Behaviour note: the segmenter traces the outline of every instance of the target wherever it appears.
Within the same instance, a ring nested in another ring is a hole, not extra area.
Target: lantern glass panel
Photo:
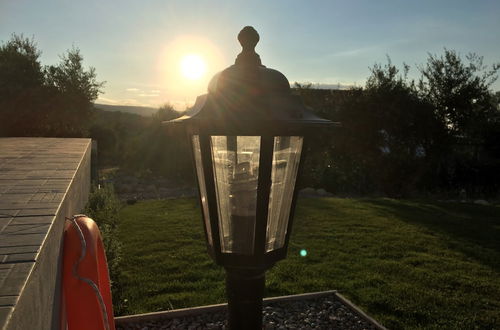
[[[198,181],[201,201],[205,226],[207,233],[209,246],[213,246],[212,234],[211,230],[210,219],[208,208],[207,193],[204,174],[202,163],[200,142],[198,134],[192,137],[192,143],[197,174]]]
[[[273,159],[271,177],[272,182],[270,194],[267,224],[266,239],[266,252],[274,250],[283,247],[286,235],[297,174],[299,165],[303,142],[303,137],[297,136],[279,136],[274,138]]]
[[[212,158],[216,187],[219,219],[219,227],[221,251],[226,253],[253,254],[255,237],[256,210],[260,151],[260,136],[211,136]]]

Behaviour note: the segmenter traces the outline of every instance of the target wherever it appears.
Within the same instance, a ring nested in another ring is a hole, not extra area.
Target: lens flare
[[[300,256],[305,257],[307,256],[307,250],[303,249],[301,249],[300,252]]]

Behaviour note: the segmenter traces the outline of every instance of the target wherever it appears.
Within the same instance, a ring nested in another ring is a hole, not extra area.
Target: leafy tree
[[[307,187],[326,188],[323,181],[325,169],[333,163],[331,157],[334,146],[331,142],[332,140],[332,132],[324,131],[321,137],[315,136],[311,136],[311,140],[306,144],[307,151],[307,155],[300,180],[297,184],[302,188]],[[303,102],[312,109],[320,116],[335,121],[339,121],[335,117],[339,98],[338,91],[330,90],[314,89],[311,84],[303,84],[295,83],[293,90],[294,93],[300,96]]]
[[[296,90],[302,97],[304,101],[324,117],[341,122],[342,126],[329,135],[323,135],[309,146],[311,153],[306,161],[305,172],[308,186],[325,187],[331,192],[353,194],[382,193],[392,196],[404,196],[416,191],[457,191],[465,187],[471,193],[482,195],[498,192],[500,179],[497,168],[500,164],[497,141],[500,136],[500,113],[497,96],[488,89],[497,78],[498,64],[489,68],[484,65],[482,58],[476,55],[468,55],[466,64],[455,51],[445,50],[445,54],[440,57],[431,55],[426,67],[420,69],[423,77],[416,83],[408,78],[409,66],[405,65],[401,71],[388,60],[386,65],[375,64],[364,88],[356,88],[346,91],[318,91],[305,86],[296,85]]]
[[[483,64],[483,57],[470,53],[463,59],[456,51],[445,49],[443,55],[438,56],[430,54],[426,65],[420,68],[422,76],[419,82],[419,90],[421,97],[427,99],[432,104],[436,118],[440,121],[447,134],[446,139],[440,143],[442,151],[437,168],[438,176],[440,180],[439,185],[448,190],[458,190],[466,188],[469,195],[477,194],[482,195],[491,188],[491,179],[495,179],[488,167],[498,165],[498,161],[484,155],[491,154],[492,148],[488,147],[492,137],[496,135],[497,107],[495,103],[495,96],[490,89],[491,85],[497,80],[500,64],[494,64],[490,67]]]
[[[153,119],[160,122],[174,119],[180,117],[181,113],[180,112],[175,110],[171,104],[167,103],[159,107],[158,111],[154,114],[153,115]]]
[[[133,136],[127,139],[127,147],[123,154],[123,169],[128,172],[143,174],[148,175],[160,176],[178,183],[187,183],[192,182],[192,169],[190,156],[191,148],[182,127],[165,127],[162,122],[180,117],[181,113],[176,110],[168,103],[161,106],[155,114],[149,118],[145,118],[147,122],[142,129]]]
[[[42,67],[39,60],[40,54],[33,40],[14,34],[9,41],[0,46],[0,117],[1,121],[0,135],[7,136],[82,136],[86,134],[86,127],[89,121],[93,107],[92,103],[101,91],[103,83],[97,81],[94,67],[86,70],[82,66],[83,58],[78,49],[74,48],[61,57],[61,61],[58,65]]]
[[[435,153],[436,145],[436,137],[440,132],[440,126],[433,116],[432,109],[426,101],[419,98],[413,81],[408,80],[409,66],[405,65],[402,73],[388,59],[388,63],[384,66],[377,64],[371,69],[371,74],[364,89],[346,99],[339,113],[339,118],[345,128],[342,143],[338,148],[353,164],[346,164],[348,168],[357,168],[358,172],[361,165],[366,177],[362,186],[366,187],[371,183],[375,191],[379,191],[391,196],[403,196],[415,190],[417,185],[420,184],[431,157]]]
[[[493,95],[489,88],[497,80],[500,64],[495,64],[490,67],[483,64],[483,58],[474,53],[469,53],[464,61],[456,51],[445,49],[444,55],[438,56],[430,54],[426,65],[420,68],[422,76],[419,83],[419,89],[422,95],[433,104],[436,117],[445,125],[450,134],[474,139],[480,131],[481,127],[492,113]]]
[[[21,35],[13,35],[9,41],[0,46],[0,95],[4,98],[17,93],[26,88],[36,88],[42,86],[44,79],[42,69],[39,59],[41,53],[37,49],[34,40],[26,38]]]
[[[98,161],[100,165],[115,166],[122,164],[129,153],[135,152],[132,147],[132,141],[149,129],[153,118],[117,111],[108,111],[96,108],[93,113],[89,130],[89,137],[97,141]]]
[[[21,135],[38,134],[37,126],[43,119],[44,106],[42,106],[46,92],[43,70],[39,60],[41,54],[37,49],[36,45],[32,39],[25,38],[21,35],[13,35],[9,41],[0,46],[0,136],[6,136],[16,134]]]
[[[93,103],[97,98],[104,83],[96,80],[95,68],[91,67],[86,71],[83,66],[83,58],[78,48],[73,48],[61,57],[61,62],[56,66],[49,66],[45,68],[46,78],[46,83],[53,93],[53,105],[51,113],[51,118],[49,131],[51,135],[77,136],[81,136],[86,133],[88,123],[92,113],[93,107]]]

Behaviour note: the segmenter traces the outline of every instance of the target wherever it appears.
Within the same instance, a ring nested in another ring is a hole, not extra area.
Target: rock
[[[373,330],[376,329],[373,325],[361,318],[333,296],[327,296],[314,299],[307,299],[292,301],[283,301],[271,303],[263,308],[263,329],[344,329],[348,330],[361,329]],[[142,322],[118,325],[116,330],[141,329],[155,330],[162,329],[228,329],[227,324],[227,312],[215,312],[213,313],[206,313],[194,316],[181,317],[170,319],[164,319],[152,322]]]
[[[316,192],[314,188],[307,187],[309,188],[305,188],[299,191],[299,195],[309,197],[316,196]]]
[[[119,193],[130,193],[134,192],[134,188],[133,185],[129,184],[125,184],[123,183],[116,186],[116,191]]]
[[[329,197],[333,196],[333,194],[329,192],[322,188],[316,190],[316,195],[318,195],[320,197]]]
[[[324,197],[328,194],[325,189],[321,188],[316,190],[316,195],[321,196],[319,197]]]
[[[134,176],[122,176],[124,177],[120,177],[118,180],[124,183],[131,184],[137,184],[138,180],[138,178]]]

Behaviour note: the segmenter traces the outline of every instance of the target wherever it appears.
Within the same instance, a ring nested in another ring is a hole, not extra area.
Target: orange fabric
[[[78,276],[74,274],[74,268],[83,253],[83,249],[79,231],[72,222],[67,224],[64,235],[63,268],[63,285],[64,305],[68,330],[97,330],[106,329],[103,311],[98,295],[91,285],[80,278],[85,278],[95,283],[103,299],[110,329],[115,330],[109,277],[104,248],[100,232],[97,225],[92,219],[83,216],[75,219],[83,234],[86,244],[86,252],[85,256],[76,269]]]

